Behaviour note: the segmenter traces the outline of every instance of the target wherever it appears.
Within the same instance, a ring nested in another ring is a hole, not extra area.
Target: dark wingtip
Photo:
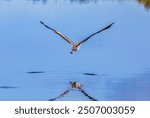
[[[45,24],[41,21],[40,22],[41,24]]]
[[[110,24],[109,27],[110,27],[114,24],[116,23],[114,22]]]
[[[103,29],[104,30],[105,30],[111,27],[115,22],[112,23]]]
[[[106,29],[110,28],[115,22],[112,23],[105,28]]]
[[[115,24],[115,23],[114,21],[111,25]]]

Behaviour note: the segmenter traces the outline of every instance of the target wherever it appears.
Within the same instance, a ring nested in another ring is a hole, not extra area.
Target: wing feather
[[[55,33],[57,34],[69,43],[73,44],[74,42],[71,40],[66,36],[60,32],[55,30],[55,29],[52,28],[48,26],[41,21],[39,22],[47,28],[51,30]]]
[[[106,27],[92,34],[80,42],[79,42],[77,46],[78,46],[83,43],[85,42],[92,37],[97,34],[101,32],[110,28],[114,23],[115,22],[112,23]]]

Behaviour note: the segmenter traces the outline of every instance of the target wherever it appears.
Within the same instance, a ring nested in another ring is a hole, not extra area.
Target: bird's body
[[[78,51],[83,43],[85,42],[93,36],[111,27],[114,23],[112,23],[106,27],[92,34],[83,40],[78,43],[76,43],[70,39],[60,32],[55,30],[55,29],[52,28],[48,26],[41,21],[39,22],[47,28],[51,30],[57,34],[65,40],[72,45],[72,48],[70,54],[72,54],[74,52]]]
[[[81,46],[81,43],[79,46],[78,43],[74,43],[73,45],[72,43],[72,49],[70,53],[71,54],[74,52],[79,50]]]

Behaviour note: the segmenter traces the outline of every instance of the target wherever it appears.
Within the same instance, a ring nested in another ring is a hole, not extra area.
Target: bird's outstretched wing
[[[64,39],[69,43],[73,44],[74,42],[67,37],[63,34],[58,31],[57,31],[54,29],[48,26],[41,21],[39,22],[47,28],[51,30],[57,34]]]
[[[93,36],[105,30],[110,28],[114,23],[115,22],[112,23],[106,27],[92,34],[80,42],[79,42],[77,46],[78,46],[83,43],[85,42]]]

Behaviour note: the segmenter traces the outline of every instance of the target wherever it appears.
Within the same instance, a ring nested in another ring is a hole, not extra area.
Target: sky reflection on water
[[[0,22],[0,68],[0,95],[1,93],[0,100],[47,100],[55,97],[59,95],[70,87],[69,81],[78,81],[82,83],[85,91],[93,97],[99,100],[150,100],[150,96],[149,92],[150,88],[150,54],[149,56],[150,48],[149,32],[150,22],[150,11],[145,10],[144,8],[135,1],[127,1],[120,5],[120,2],[110,1],[97,1],[99,2],[88,1],[92,4],[73,4],[69,1],[55,1],[57,0],[44,1],[44,4],[32,4],[31,0],[26,0],[22,1],[18,0],[12,0],[10,1],[0,1],[0,13],[1,17]],[[114,26],[108,30],[102,33],[97,35],[91,39],[82,46],[80,51],[72,55],[69,54],[71,46],[55,34],[44,27],[40,23],[40,19],[48,25],[62,32],[75,41],[80,41],[92,33],[100,29],[113,22],[115,22]],[[77,91],[71,91],[68,95],[58,100],[89,100]],[[97,76],[91,76],[92,74]]]

